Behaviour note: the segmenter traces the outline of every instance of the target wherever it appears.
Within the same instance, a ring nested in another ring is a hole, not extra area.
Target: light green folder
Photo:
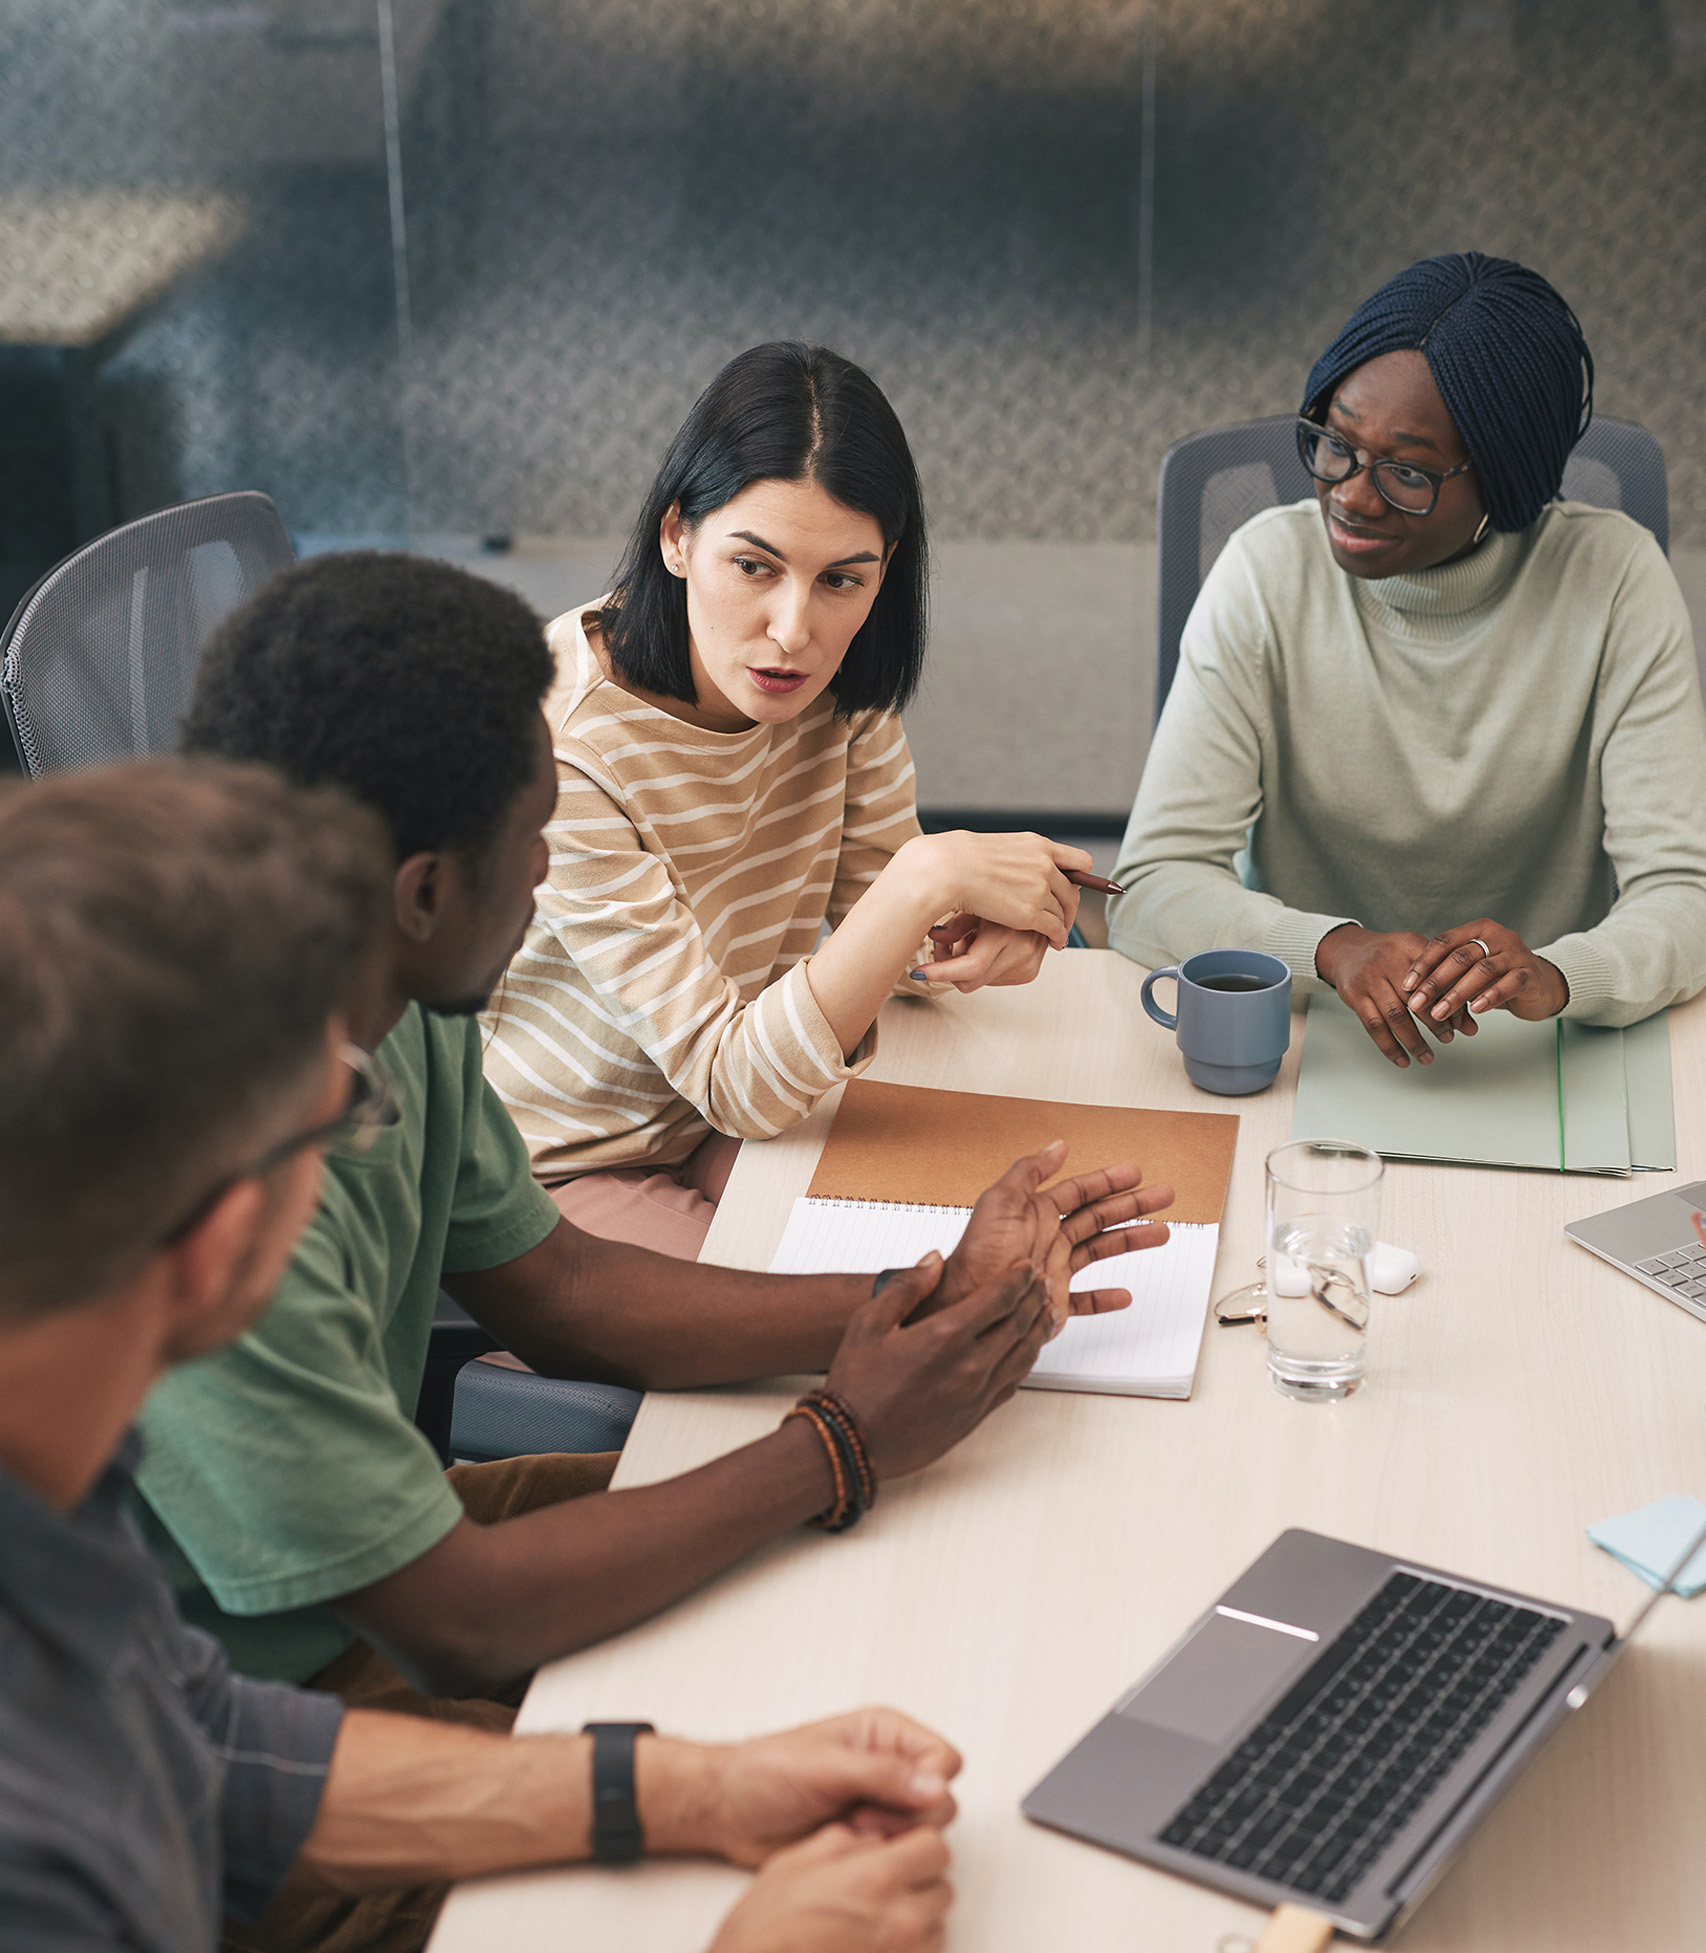
[[[1335,995],[1315,994],[1309,1001],[1292,1136],[1349,1139],[1396,1158],[1611,1174],[1676,1167],[1667,1015],[1663,1011],[1624,1031],[1557,1020],[1528,1023],[1499,1010],[1480,1019],[1478,1035],[1434,1048],[1434,1063],[1400,1070],[1379,1052],[1353,1013]]]
[[[1677,1162],[1672,1091],[1672,1074],[1667,1012],[1662,1011],[1622,1031],[1631,1164],[1634,1170],[1676,1171]]]

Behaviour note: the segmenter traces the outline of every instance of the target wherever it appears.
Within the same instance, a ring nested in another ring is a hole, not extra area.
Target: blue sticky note
[[[1669,1570],[1695,1533],[1706,1523],[1706,1504],[1691,1496],[1674,1494],[1629,1513],[1588,1526],[1588,1536],[1653,1588],[1660,1589]],[[1693,1556],[1672,1589],[1678,1594],[1689,1598],[1706,1588],[1706,1546],[1702,1546]]]

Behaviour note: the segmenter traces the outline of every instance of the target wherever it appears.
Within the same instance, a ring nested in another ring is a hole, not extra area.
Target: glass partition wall
[[[1295,408],[1311,358],[1365,291],[1420,253],[1474,247],[1533,263],[1572,299],[1597,351],[1602,410],[1649,425],[1667,450],[1678,570],[1706,585],[1706,202],[1706,0],[930,0],[122,0],[13,0],[0,21],[0,575],[3,607],[75,541],[151,506],[232,487],[264,488],[305,550],[379,542],[443,552],[518,585],[547,613],[599,594],[646,480],[688,404],[727,356],[766,337],[821,339],[865,364],[893,397],[921,462],[938,551],[932,673],[910,720],[927,807],[1110,826],[1129,803],[1146,749],[1152,687],[1154,475],[1167,444],[1195,428]]]

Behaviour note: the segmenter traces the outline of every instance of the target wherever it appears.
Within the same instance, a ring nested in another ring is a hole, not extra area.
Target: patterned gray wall
[[[0,21],[0,137],[0,194],[27,199],[55,188],[220,191],[242,198],[246,228],[236,248],[142,321],[106,374],[131,505],[237,485],[267,488],[299,531],[610,534],[624,527],[666,437],[722,358],[765,336],[821,337],[866,363],[891,392],[913,438],[942,535],[1114,541],[1151,533],[1154,470],[1167,443],[1192,427],[1291,407],[1317,348],[1364,291],[1417,254],[1466,245],[1524,258],[1556,281],[1580,312],[1598,358],[1602,408],[1653,426],[1669,454],[1677,538],[1706,537],[1706,0],[873,0],[394,0],[413,359],[400,370],[375,6],[371,0],[12,0]],[[1146,36],[1153,83],[1145,152]]]

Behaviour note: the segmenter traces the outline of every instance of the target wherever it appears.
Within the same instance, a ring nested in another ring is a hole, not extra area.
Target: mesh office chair
[[[242,491],[183,504],[135,520],[83,546],[42,577],[21,601],[0,643],[0,695],[21,763],[32,778],[60,769],[173,750],[204,645],[224,618],[294,558],[274,504],[265,495]]]
[[[1218,428],[1186,437],[1168,450],[1161,464],[1158,492],[1158,623],[1155,713],[1158,720],[1177,668],[1181,634],[1206,574],[1234,530],[1266,508],[1303,499],[1314,491],[1296,450],[1293,415]],[[1622,510],[1648,528],[1668,554],[1668,487],[1663,453],[1653,435],[1633,424],[1596,417],[1570,456],[1561,492],[1564,498]]]
[[[21,765],[30,775],[174,750],[205,645],[223,619],[295,559],[276,506],[263,494],[244,491],[189,502],[140,518],[86,544],[44,575],[22,600],[0,640],[0,697]],[[464,1387],[459,1372],[472,1356],[497,1345],[445,1296],[435,1324],[417,1420],[440,1452],[485,1460],[539,1450],[619,1450],[638,1406],[639,1392],[485,1366]]]

